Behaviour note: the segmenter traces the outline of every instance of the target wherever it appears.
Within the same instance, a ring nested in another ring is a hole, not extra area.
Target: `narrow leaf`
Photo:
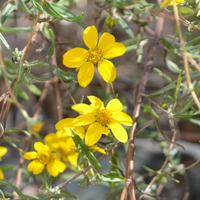
[[[11,48],[2,34],[0,32],[0,39],[3,45],[12,53],[12,49]]]
[[[115,19],[117,19],[118,23],[127,34],[128,35],[132,38],[135,38],[133,31],[131,30],[127,24],[120,16],[120,14],[119,16],[116,12],[115,15]]]
[[[52,42],[51,46],[50,46],[48,54],[50,58],[52,56],[54,52],[55,38],[53,31],[50,29],[49,28],[50,37],[51,35]]]
[[[99,171],[101,167],[100,163],[99,163],[94,155],[89,149],[89,148],[78,135],[72,128],[73,134],[74,136],[71,138],[73,139],[76,146],[78,150],[84,158],[84,156],[86,156],[90,162],[92,166],[93,166],[96,171]]]

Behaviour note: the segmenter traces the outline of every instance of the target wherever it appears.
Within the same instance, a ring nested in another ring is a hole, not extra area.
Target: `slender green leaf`
[[[144,166],[142,167],[147,171],[151,173],[156,173],[156,171],[153,171],[155,170],[148,168],[150,167]]]
[[[102,174],[98,174],[98,175],[102,181],[111,182],[125,182],[126,180],[126,179],[116,172],[115,171],[111,171],[110,173],[103,175]]]
[[[28,131],[16,128],[7,128],[9,129],[5,129],[6,134],[7,133],[11,133],[9,134],[13,133],[11,134],[16,133],[17,133],[21,132],[28,136],[30,139],[31,137],[31,136],[28,132]]]
[[[44,8],[45,11],[56,18],[61,19],[72,22],[76,22],[81,20],[83,16],[83,13],[80,15],[76,17],[70,17],[61,15],[58,10],[57,11],[55,4],[57,3],[50,3],[46,1],[43,8]]]
[[[51,80],[53,77],[54,76],[45,77],[41,77],[31,74],[27,75],[32,79],[34,80],[45,81]]]
[[[151,104],[151,102],[149,102],[144,106],[143,113],[149,113],[156,117],[158,120],[159,118],[159,117],[156,112],[152,109]]]
[[[59,4],[59,1],[58,3],[54,3],[52,2],[53,7],[60,13],[69,17],[70,18],[75,18],[76,16],[72,13],[64,6]],[[81,21],[76,21],[77,25],[78,23],[84,30],[86,27],[86,25]]]
[[[127,34],[128,35],[132,38],[136,38],[135,37],[133,32],[126,23],[120,16],[120,14],[119,16],[116,12],[115,15],[116,20],[117,18],[118,23]]]
[[[172,79],[168,76],[162,72],[162,71],[157,68],[153,68],[153,72],[154,70],[159,76],[164,78],[165,79],[170,83],[172,82]]]
[[[73,130],[73,135],[75,135],[71,138],[73,139],[76,146],[78,150],[83,157],[86,156],[90,162],[92,166],[93,166],[96,171],[99,171],[101,167],[100,163],[99,163],[94,155],[89,149],[89,148],[78,135],[73,129],[72,132]]]
[[[12,53],[12,49],[11,48],[2,34],[0,32],[0,39],[3,45]]]
[[[198,37],[194,39],[189,41],[189,42],[186,43],[186,47],[199,45],[200,41],[200,37]]]
[[[3,9],[2,13],[1,22],[3,25],[5,21],[11,12],[15,10],[15,5],[14,5],[10,3]]]
[[[181,182],[180,181],[168,175],[164,176],[168,179],[177,183]]]
[[[170,43],[163,38],[161,38],[162,43],[172,52],[176,54],[177,53],[177,49],[173,47]]]
[[[178,96],[178,93],[181,85],[182,77],[182,72],[181,72],[178,77],[177,81],[176,90],[175,88],[174,99],[172,108],[172,112],[175,108]]]
[[[175,84],[174,83],[174,82],[170,84],[158,91],[154,93],[147,95],[146,94],[143,96],[148,97],[156,97],[161,95],[165,92],[173,89],[176,88]]]
[[[21,90],[20,90],[18,95],[20,95],[18,96],[27,101],[29,100],[29,97],[25,91]]]
[[[3,27],[0,27],[0,31],[2,31],[8,33],[22,33],[31,31],[35,29],[34,25],[33,27],[14,27],[16,28],[5,27],[1,26]]]
[[[51,46],[50,46],[48,54],[50,58],[52,56],[54,52],[55,38],[53,31],[50,29],[49,28],[50,37],[51,35],[52,42]]]
[[[6,58],[4,58],[3,63],[4,61],[4,65],[6,66],[6,68],[13,70],[15,73],[18,69],[18,66],[13,63],[10,59]]]
[[[66,81],[73,81],[73,77],[74,77],[78,76],[74,73],[66,72],[58,68],[56,68],[56,75],[60,78]]]
[[[40,12],[45,13],[44,9],[42,7],[37,1],[31,0],[31,2],[35,8],[39,10]],[[46,15],[45,17],[47,17]]]
[[[19,9],[29,14],[31,14],[33,13],[29,10],[24,2],[24,0],[19,0],[18,7]]]
[[[75,196],[71,194],[64,190],[61,190],[60,193],[62,195],[66,197],[67,197],[78,200],[79,199]]]

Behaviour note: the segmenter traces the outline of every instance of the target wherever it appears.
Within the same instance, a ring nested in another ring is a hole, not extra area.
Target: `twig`
[[[154,56],[157,44],[160,37],[161,32],[163,24],[163,13],[160,13],[160,18],[159,18],[156,30],[156,32],[154,40],[149,48],[148,59],[145,65],[143,73],[141,79],[139,87],[139,91],[136,99],[135,109],[133,115],[133,125],[131,131],[129,135],[129,145],[127,154],[126,169],[126,179],[131,180],[133,179],[134,165],[133,159],[134,155],[134,150],[135,146],[134,143],[135,137],[135,133],[137,122],[138,116],[139,118],[141,104],[142,98],[142,94],[144,93],[148,76],[151,69]],[[130,200],[135,200],[135,197],[134,184],[132,181],[129,185],[129,188]],[[127,182],[124,187],[123,194],[125,195],[121,196],[121,200],[125,199],[126,200],[127,198]]]

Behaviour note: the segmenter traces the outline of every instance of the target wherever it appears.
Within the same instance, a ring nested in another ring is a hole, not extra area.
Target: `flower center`
[[[97,48],[99,47],[94,47],[96,48],[90,49],[88,50],[87,55],[87,60],[93,63],[94,64],[98,63],[100,61],[102,57],[102,51]]]
[[[37,154],[37,158],[39,162],[45,165],[50,163],[53,159],[51,155],[48,151],[38,151]]]
[[[108,110],[105,108],[103,109],[98,111],[98,113],[96,115],[97,122],[98,122],[102,125],[104,126],[111,123],[112,117],[112,113]]]

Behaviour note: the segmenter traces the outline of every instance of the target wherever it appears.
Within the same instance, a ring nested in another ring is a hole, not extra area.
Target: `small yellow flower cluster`
[[[28,166],[28,170],[33,172],[34,175],[41,173],[45,167],[46,166],[47,166],[47,170],[51,175],[55,177],[58,176],[59,172],[63,172],[67,167],[68,166],[64,163],[68,161],[72,165],[76,167],[77,167],[77,163],[78,157],[79,154],[77,149],[71,136],[72,136],[72,132],[71,128],[76,131],[81,138],[84,139],[85,135],[85,128],[81,126],[76,126],[78,127],[73,126],[72,122],[75,118],[68,118],[62,120],[56,124],[57,133],[50,133],[45,136],[44,140],[47,145],[45,145],[40,142],[35,142],[34,147],[37,152],[34,151],[25,153],[24,158],[28,160],[33,160]],[[104,154],[107,153],[102,149],[94,145],[90,147],[90,150],[94,150]],[[65,162],[60,161],[60,157],[61,159]],[[54,151],[55,153],[51,152]]]
[[[89,105],[82,103],[72,106],[72,109],[76,111],[81,115],[75,118],[69,118],[61,120],[55,126],[58,132],[54,133],[49,133],[44,139],[46,146],[40,142],[36,142],[34,145],[35,151],[25,153],[24,158],[32,161],[28,166],[28,170],[33,172],[35,175],[41,173],[46,166],[49,173],[53,176],[58,176],[59,172],[63,172],[66,168],[66,164],[60,161],[61,158],[64,162],[68,162],[77,168],[78,151],[72,138],[73,134],[72,129],[79,135],[81,139],[85,140],[86,145],[88,145],[90,150],[95,150],[105,155],[106,151],[95,145],[103,135],[108,135],[111,131],[117,140],[124,143],[129,139],[125,129],[122,125],[128,126],[132,126],[133,121],[129,115],[122,111],[123,107],[122,103],[117,99],[112,99],[104,108],[104,103],[98,98],[94,96],[87,96],[91,104]],[[98,70],[103,79],[107,82],[110,83],[114,81],[116,77],[116,70],[112,62],[106,59],[111,59],[120,56],[124,54],[126,49],[124,45],[115,41],[115,37],[109,33],[103,33],[98,43],[98,32],[94,25],[86,28],[83,34],[83,38],[84,42],[89,49],[89,50],[81,48],[75,48],[68,51],[63,58],[63,64],[70,68],[76,68],[78,71],[78,81],[81,86],[85,87],[92,81],[94,74],[94,65],[98,64]],[[37,128],[41,128],[40,124],[35,124],[31,131],[34,132]]]
[[[0,146],[0,158],[2,158],[7,152],[7,148],[2,146]],[[0,179],[4,179],[4,175],[2,170],[0,168]]]

